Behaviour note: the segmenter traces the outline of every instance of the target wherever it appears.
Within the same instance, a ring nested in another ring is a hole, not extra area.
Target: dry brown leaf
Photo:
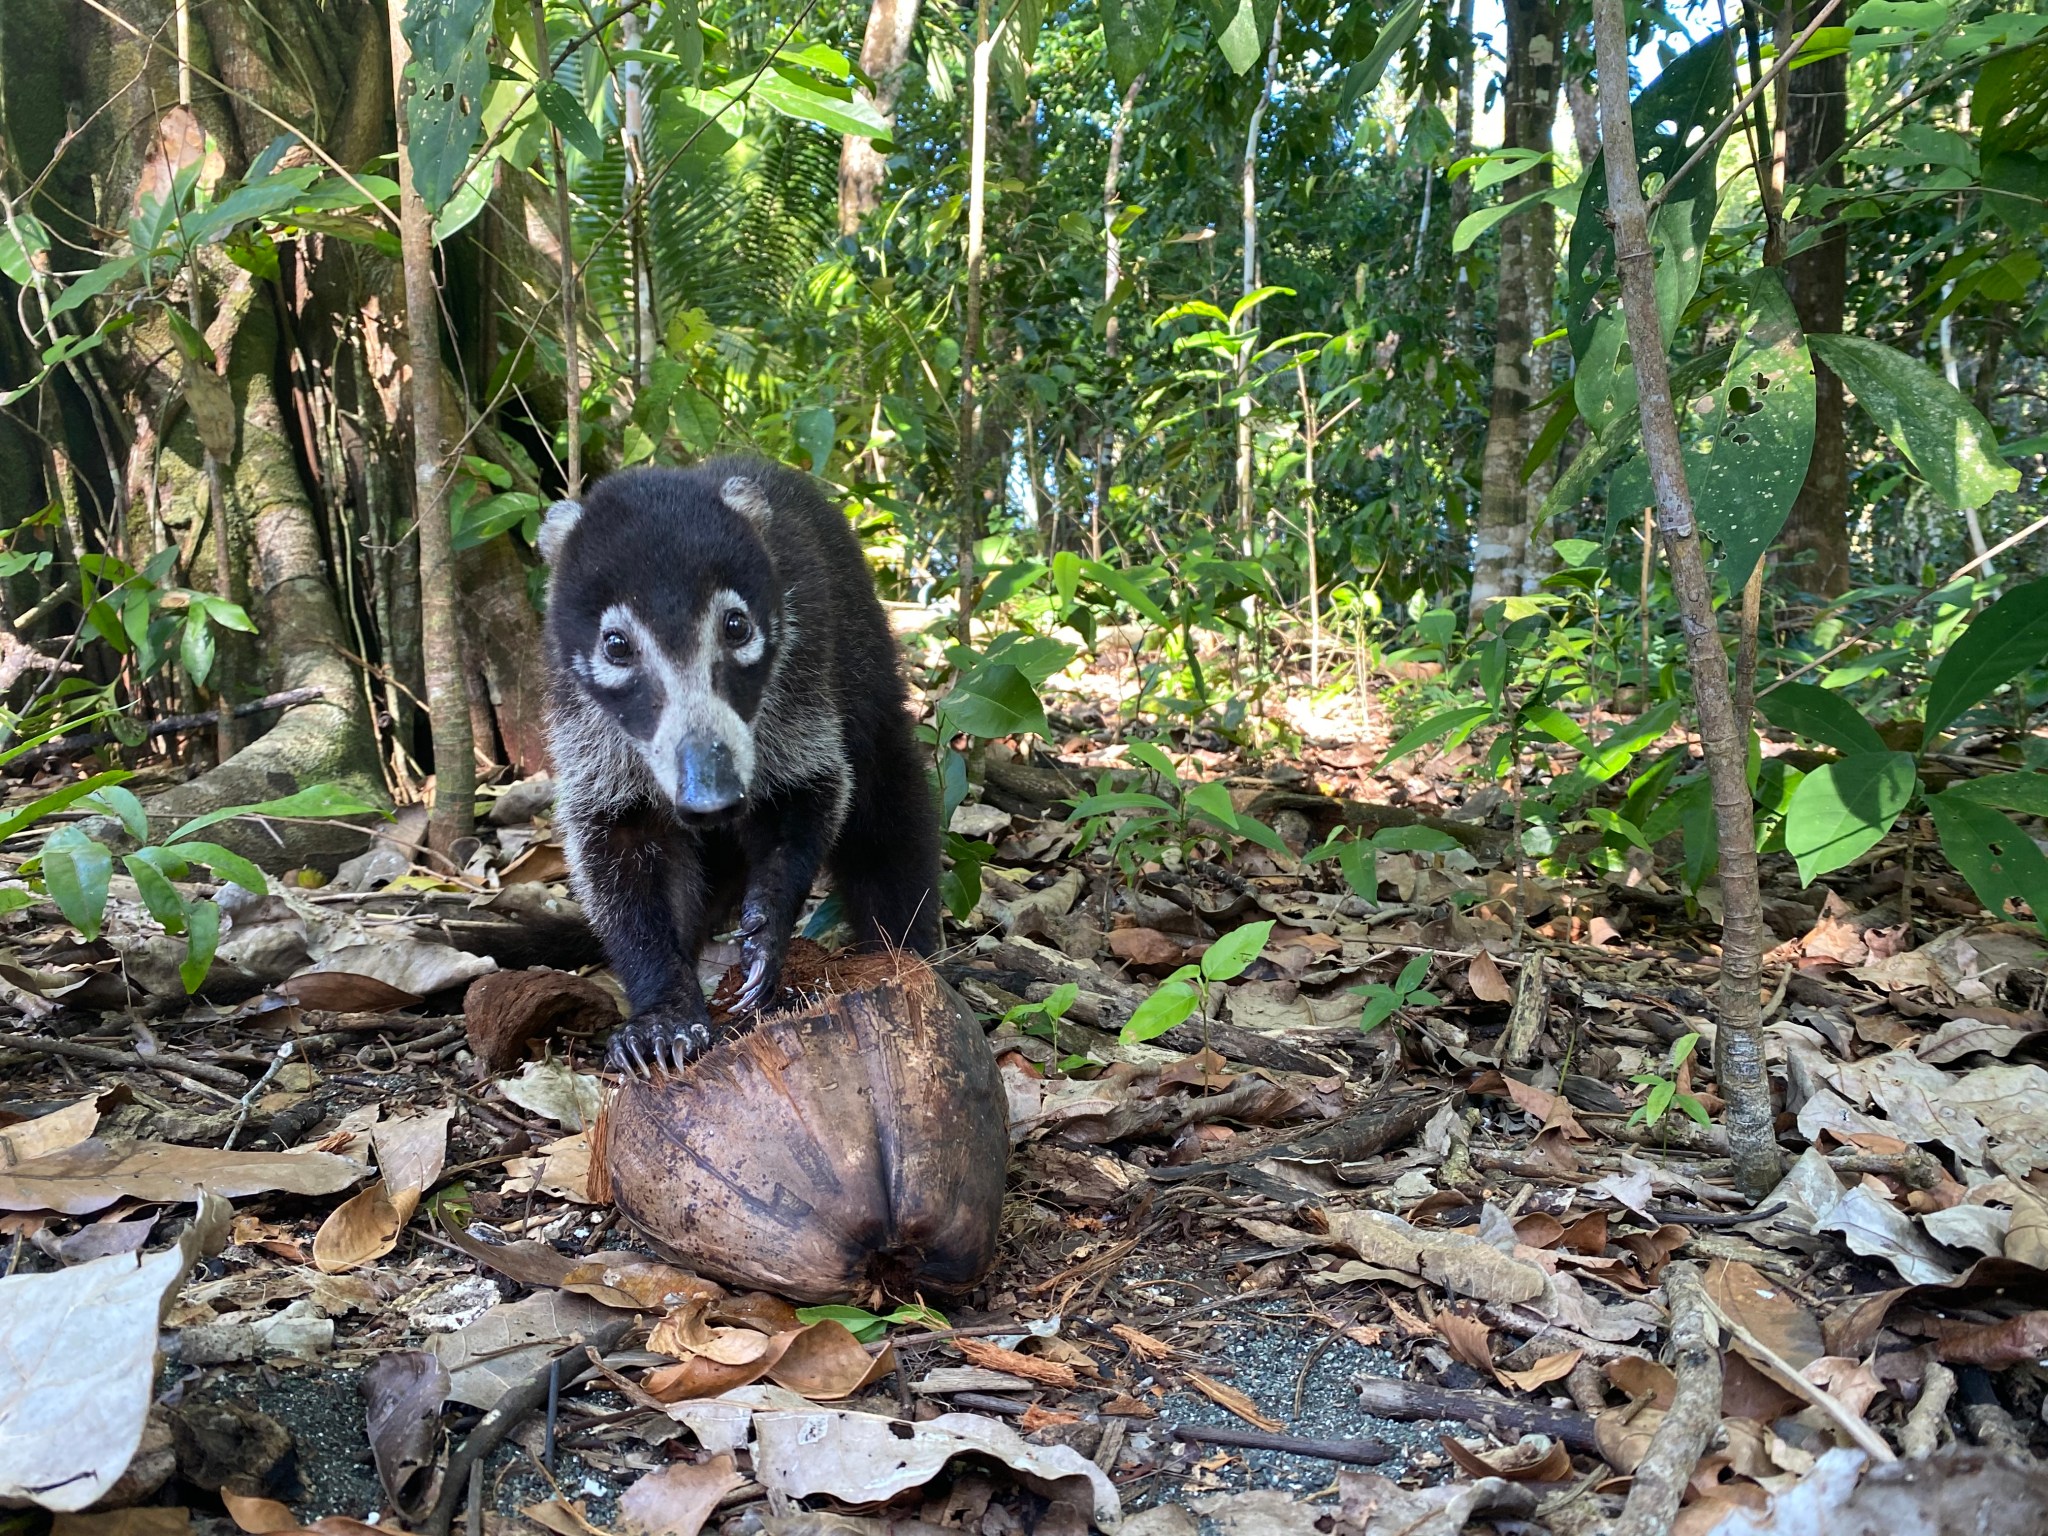
[[[1483,949],[1476,952],[1468,964],[1466,980],[1473,996],[1483,1002],[1498,1004],[1512,1003],[1515,996],[1514,988],[1507,983],[1498,966],[1487,951]]]
[[[764,1292],[754,1291],[715,1300],[706,1312],[707,1322],[752,1328],[761,1333],[773,1334],[797,1331],[804,1327],[795,1307],[785,1300]],[[709,1287],[710,1282],[698,1282]]]
[[[1167,1360],[1175,1353],[1174,1347],[1128,1324],[1118,1323],[1111,1325],[1111,1333],[1129,1346],[1138,1358],[1149,1363]]]
[[[1385,1329],[1377,1325],[1357,1324],[1348,1327],[1343,1330],[1345,1336],[1366,1347],[1379,1347],[1384,1340]]]
[[[1260,1429],[1272,1433],[1277,1432],[1283,1427],[1281,1422],[1262,1413],[1254,1401],[1239,1389],[1198,1372],[1187,1372],[1187,1381],[1209,1399],[1233,1414]]]
[[[1565,1230],[1563,1224],[1550,1214],[1538,1211],[1525,1213],[1515,1218],[1512,1224],[1518,1242],[1527,1247],[1543,1249],[1556,1247],[1562,1240]]]
[[[605,1528],[592,1524],[587,1517],[582,1501],[570,1501],[558,1497],[520,1508],[520,1514],[559,1536],[612,1536]]]
[[[701,1356],[692,1357],[674,1365],[650,1370],[640,1383],[647,1393],[662,1402],[670,1403],[717,1396],[731,1389],[761,1379],[798,1335],[790,1333],[769,1337],[767,1349],[761,1357],[744,1365],[723,1365]]]
[[[1627,1408],[1612,1409],[1596,1414],[1594,1426],[1596,1445],[1603,1459],[1623,1474],[1631,1474],[1647,1453],[1657,1430],[1665,1419],[1664,1409],[1647,1407],[1630,1416]]]
[[[1797,1371],[1828,1353],[1819,1323],[1809,1309],[1782,1284],[1773,1281],[1747,1263],[1717,1259],[1708,1266],[1702,1279],[1705,1290],[1722,1312],[1741,1325]]]
[[[1481,1320],[1447,1310],[1437,1314],[1434,1319],[1436,1328],[1454,1356],[1481,1372],[1490,1373],[1493,1367],[1488,1326]]]
[[[622,1310],[666,1311],[698,1298],[715,1303],[726,1297],[723,1287],[676,1266],[628,1252],[598,1254],[571,1266],[553,1279],[530,1279],[515,1268],[504,1271],[530,1284],[553,1284]],[[548,1266],[546,1256],[535,1254],[536,1268]],[[546,1245],[511,1245],[498,1253],[510,1253],[510,1248]],[[792,1312],[787,1329],[799,1327]]]
[[[1459,1294],[1488,1302],[1511,1304],[1531,1301],[1544,1292],[1548,1280],[1538,1267],[1508,1256],[1476,1236],[1417,1228],[1397,1217],[1367,1210],[1324,1211],[1329,1230],[1327,1243],[1368,1263],[1413,1274],[1434,1284],[1448,1285]]]
[[[422,1193],[435,1185],[445,1164],[448,1125],[452,1118],[452,1108],[441,1108],[417,1114],[381,1120],[369,1133],[383,1180],[390,1190],[411,1190]]]
[[[647,1473],[622,1493],[617,1504],[620,1529],[646,1536],[696,1536],[716,1509],[719,1499],[745,1481],[737,1472],[731,1453],[722,1453],[702,1463],[675,1462]]]
[[[1649,1398],[1653,1406],[1659,1409],[1669,1409],[1675,1397],[1676,1379],[1670,1368],[1657,1361],[1641,1356],[1622,1356],[1608,1363],[1605,1369],[1606,1378],[1633,1401]]]
[[[1162,1087],[1170,1085],[1195,1087],[1215,1091],[1230,1088],[1238,1079],[1228,1072],[1226,1059],[1212,1048],[1206,1048],[1168,1066],[1160,1071],[1156,1082]]]
[[[202,1189],[229,1200],[274,1190],[315,1197],[337,1193],[361,1179],[368,1170],[355,1161],[318,1152],[272,1153],[216,1150],[163,1143],[88,1138],[60,1151],[0,1169],[0,1210],[49,1210],[72,1216],[93,1213],[124,1197],[152,1203],[178,1204],[194,1202]]]
[[[1995,1323],[1977,1324],[1932,1317],[1925,1324],[1934,1337],[1937,1356],[1945,1362],[1976,1365],[1995,1372],[2022,1362],[2048,1357],[2048,1311],[2033,1310]]]
[[[1071,1389],[1078,1385],[1078,1378],[1073,1366],[1034,1355],[1028,1355],[979,1339],[957,1337],[950,1342],[969,1363],[987,1369],[1000,1371],[1045,1386]]]
[[[651,1330],[646,1345],[650,1351],[680,1360],[702,1358],[721,1365],[744,1366],[762,1358],[767,1353],[769,1336],[748,1328],[707,1326],[703,1317],[705,1302],[701,1297],[669,1311]]]
[[[1604,1256],[1608,1241],[1608,1217],[1605,1211],[1594,1211],[1565,1226],[1558,1245],[1573,1252],[1592,1257]]]
[[[57,1514],[50,1525],[50,1536],[183,1536],[190,1530],[191,1512],[185,1507],[139,1506],[98,1512]]]
[[[1186,955],[1186,947],[1168,935],[1155,929],[1134,927],[1112,930],[1108,935],[1109,948],[1117,959],[1127,964],[1149,968],[1174,967],[1182,963]]]
[[[1101,1404],[1099,1412],[1105,1415],[1123,1417],[1152,1418],[1157,1416],[1156,1410],[1130,1394],[1119,1392]]]
[[[275,990],[278,995],[306,1009],[353,1013],[384,1013],[411,1006],[423,1001],[420,997],[371,976],[343,971],[315,971],[302,973],[279,984]]]
[[[798,1332],[765,1374],[770,1381],[813,1400],[830,1400],[846,1397],[894,1372],[897,1363],[892,1346],[886,1346],[872,1358],[847,1327],[836,1320],[824,1319]]]
[[[1473,1451],[1450,1436],[1439,1437],[1444,1450],[1461,1469],[1474,1478],[1498,1477],[1513,1481],[1557,1482],[1569,1479],[1574,1474],[1569,1453],[1562,1443],[1547,1436],[1531,1434],[1515,1445],[1482,1454]]]
[[[1017,1421],[1019,1431],[1027,1435],[1045,1429],[1079,1422],[1079,1414],[1048,1409],[1034,1401]]]
[[[0,1128],[0,1168],[12,1167],[68,1148],[90,1137],[99,1120],[99,1096],[95,1094],[48,1113]]]
[[[324,1273],[335,1274],[357,1268],[390,1252],[396,1247],[398,1235],[416,1208],[421,1194],[416,1188],[390,1191],[381,1179],[331,1211],[315,1235],[313,1250],[314,1265]]]
[[[1690,1234],[1686,1228],[1675,1224],[1665,1224],[1650,1232],[1627,1232],[1613,1239],[1613,1244],[1634,1257],[1646,1283],[1657,1281],[1670,1258],[1689,1240]]]
[[[1403,1335],[1410,1338],[1430,1337],[1434,1335],[1435,1330],[1429,1321],[1404,1307],[1398,1300],[1389,1297],[1388,1306],[1393,1320]]]
[[[1789,1413],[1797,1413],[1807,1402],[1779,1384],[1752,1365],[1739,1353],[1731,1351],[1724,1354],[1721,1412],[1725,1420],[1769,1423]]]
[[[593,1171],[588,1131],[580,1131],[542,1146],[535,1155],[509,1161],[506,1165],[507,1176],[500,1193],[511,1194],[535,1191],[581,1204],[595,1203],[590,1181]]]
[[[297,1529],[299,1522],[289,1507],[277,1500],[262,1497],[239,1495],[224,1487],[220,1492],[220,1497],[230,1516],[239,1529],[251,1536],[268,1536]]]
[[[2003,1244],[2003,1257],[2048,1272],[2048,1203],[2023,1188],[2014,1203],[2012,1215]]]
[[[1863,1417],[1872,1401],[1884,1391],[1884,1385],[1867,1365],[1855,1359],[1837,1356],[1824,1356],[1807,1364],[1800,1373],[1806,1380],[1820,1387],[1844,1406],[1854,1417]]]
[[[1523,1391],[1534,1391],[1539,1387],[1568,1376],[1583,1356],[1583,1350],[1575,1348],[1561,1353],[1542,1357],[1526,1370],[1515,1371],[1494,1367],[1494,1374],[1503,1383]]]

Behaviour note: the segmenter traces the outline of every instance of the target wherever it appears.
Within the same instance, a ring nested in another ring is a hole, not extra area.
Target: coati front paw
[[[749,900],[744,910],[739,931],[746,968],[742,985],[734,1004],[736,1012],[755,1012],[775,1001],[780,993],[781,975],[789,944],[788,921],[778,919],[764,907]]]
[[[658,1072],[677,1072],[708,1049],[713,1042],[713,1030],[707,1012],[662,1004],[637,1014],[614,1031],[606,1060],[611,1070],[646,1079]]]

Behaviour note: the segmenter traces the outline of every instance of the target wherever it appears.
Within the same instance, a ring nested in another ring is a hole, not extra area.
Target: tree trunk
[[[415,486],[414,507],[420,555],[420,607],[424,675],[434,751],[435,791],[429,830],[430,847],[445,858],[472,829],[475,771],[449,510],[447,449],[443,416],[444,383],[437,292],[433,275],[432,219],[414,184],[406,118],[404,77],[409,51],[402,32],[403,0],[390,0],[392,75],[398,94],[397,126],[400,212]]]
[[[958,595],[957,638],[961,645],[972,647],[972,624],[977,587],[976,548],[983,524],[980,477],[981,415],[976,376],[983,335],[983,282],[989,74],[991,61],[990,0],[978,0],[972,68],[969,213],[966,249],[965,323],[961,358],[959,440],[961,474],[957,573]]]
[[[862,71],[874,84],[872,90],[856,87],[857,97],[870,103],[884,122],[894,125],[896,103],[904,81],[920,0],[872,0],[859,62]],[[843,139],[839,180],[839,226],[842,234],[856,233],[863,218],[878,207],[886,175],[886,161],[869,138],[849,134]]]
[[[1260,130],[1272,95],[1283,18],[1276,9],[1260,91],[1249,121],[1241,170],[1242,255],[1240,297],[1249,295],[1259,284],[1259,229],[1257,209],[1257,165]],[[1238,349],[1236,362],[1237,418],[1236,488],[1238,511],[1242,520],[1245,558],[1255,558],[1254,456],[1252,413],[1249,386],[1254,337],[1248,334]],[[1237,323],[1242,328],[1256,328],[1256,312],[1250,312]]]
[[[1468,158],[1472,153],[1478,47],[1473,37],[1476,0],[1460,0],[1458,19],[1459,56],[1454,113],[1454,161]],[[1467,261],[1463,255],[1455,257],[1456,275],[1453,287],[1453,321],[1459,351],[1463,352],[1470,337],[1472,304]],[[1452,235],[1469,212],[1472,192],[1472,178],[1469,172],[1452,182],[1449,193],[1449,216],[1444,227]],[[1443,249],[1449,250],[1448,235]]]
[[[1105,240],[1103,303],[1110,306],[1122,278],[1122,243],[1117,228],[1121,199],[1119,186],[1127,136],[1137,99],[1145,84],[1146,71],[1138,72],[1123,95],[1111,132],[1103,188],[1103,217]],[[1102,528],[1107,512],[1107,500],[1120,454],[1120,441],[1113,414],[1113,395],[1104,399],[1105,418],[1095,457],[1095,489],[1090,509],[1089,536],[1090,559],[1100,561]],[[1120,353],[1119,318],[1111,311],[1104,325],[1105,357],[1113,367]]]
[[[1840,380],[1816,357],[1813,362],[1816,388],[1814,445],[1804,482],[1790,512],[1779,544],[1784,559],[1810,554],[1812,562],[1797,575],[1801,587],[1825,596],[1839,596],[1851,587],[1848,529],[1848,472],[1844,392]],[[1799,190],[1786,240],[1794,245],[1802,228],[1816,224],[1820,189],[1842,186],[1841,161],[1830,164],[1813,187],[1803,183],[1842,147],[1846,120],[1847,56],[1840,54],[1788,71],[1784,123],[1787,188]],[[1847,235],[1839,226],[1785,259],[1781,271],[1802,328],[1807,333],[1841,333],[1845,308]],[[1808,0],[1801,13],[1802,24],[1810,19],[1818,0]]]
[[[1490,603],[1521,592],[1532,511],[1521,465],[1533,440],[1531,342],[1539,326],[1547,332],[1555,277],[1555,215],[1549,204],[1541,202],[1501,223],[1492,394],[1484,449],[1469,621],[1476,629]],[[1549,150],[1557,110],[1561,20],[1556,0],[1507,0],[1508,53],[1503,147]],[[1547,162],[1505,183],[1502,199],[1512,202],[1553,185],[1553,172]]]

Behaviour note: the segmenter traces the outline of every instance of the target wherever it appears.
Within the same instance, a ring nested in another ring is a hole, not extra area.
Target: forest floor
[[[1060,802],[1128,759],[1100,705],[1054,698],[1055,749],[989,748],[954,829],[991,841],[982,901],[937,966],[991,1030],[1013,1146],[997,1264],[977,1290],[889,1327],[851,1313],[826,1323],[668,1267],[591,1184],[604,1036],[620,1010],[567,894],[543,784],[506,786],[459,873],[425,866],[404,817],[337,879],[235,904],[206,996],[186,1000],[166,941],[118,873],[106,931],[88,944],[39,906],[0,917],[0,1222],[13,1305],[0,1308],[1,1475],[68,1465],[80,1423],[124,1423],[117,1384],[154,1369],[155,1403],[112,1513],[67,1518],[63,1536],[406,1527],[440,1534],[470,1489],[470,1532],[1085,1532],[1333,1532],[1589,1529],[1614,1511],[1667,1418],[1698,1417],[1697,1374],[1717,1375],[1677,1530],[1692,1536],[1747,1508],[1755,1531],[1807,1531],[1819,1507],[1904,1524],[1937,1496],[1884,1463],[1937,1456],[1949,1486],[2043,1529],[2048,1276],[2048,955],[2035,927],[1983,912],[1958,877],[1896,837],[1813,889],[1767,858],[1769,1029],[1788,1179],[1760,1204],[1735,1192],[1712,1084],[1715,892],[1694,903],[1647,864],[1623,879],[1544,879],[1515,854],[1515,808],[1464,750],[1374,776],[1387,734],[1352,711],[1273,722],[1289,748],[1249,757],[1211,736],[1166,745],[1184,781],[1220,779],[1286,851],[1210,833],[1131,882],[1078,840]],[[1150,1043],[1123,1044],[1117,1030],[1165,977],[1252,921],[1271,936],[1200,1014]],[[1302,853],[1330,835],[1425,825],[1457,847],[1379,853],[1377,902]],[[1665,1353],[1672,1307],[1701,1309],[1713,1349]],[[1375,1030],[1358,1027],[1367,985],[1401,1002]]]

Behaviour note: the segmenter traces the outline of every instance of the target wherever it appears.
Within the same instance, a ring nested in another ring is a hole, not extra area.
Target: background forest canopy
[[[1571,712],[1676,720],[1686,653],[1651,526],[1634,369],[1616,293],[1587,7],[1550,0],[1439,3],[889,0],[726,5],[720,0],[10,0],[0,15],[0,267],[13,324],[0,329],[0,485],[7,751],[47,769],[52,739],[98,734],[104,771],[62,781],[5,830],[80,804],[122,817],[164,874],[208,858],[168,847],[218,808],[278,800],[306,815],[436,796],[436,848],[467,831],[473,780],[543,771],[537,527],[547,502],[605,471],[749,446],[841,489],[891,598],[980,618],[932,673],[950,739],[1046,728],[1034,691],[1083,647],[1115,657],[1120,720],[1185,725],[1258,747],[1299,728],[1283,695],[1375,734],[1422,718],[1439,739],[1505,723],[1508,742],[1589,743]],[[2048,213],[2048,17],[1966,0],[1820,0],[1784,11],[1717,3],[1628,13],[1658,302],[1697,509],[1729,618],[1758,567],[1762,670],[1874,719],[1895,714],[1975,607],[2031,571],[2044,450],[2042,229]],[[74,826],[55,835],[41,872],[68,915],[105,898],[106,852]],[[145,810],[117,759],[150,741],[177,760]],[[165,925],[212,924],[165,883]],[[150,738],[145,721],[198,715],[198,726]],[[1410,681],[1374,700],[1388,665]]]

